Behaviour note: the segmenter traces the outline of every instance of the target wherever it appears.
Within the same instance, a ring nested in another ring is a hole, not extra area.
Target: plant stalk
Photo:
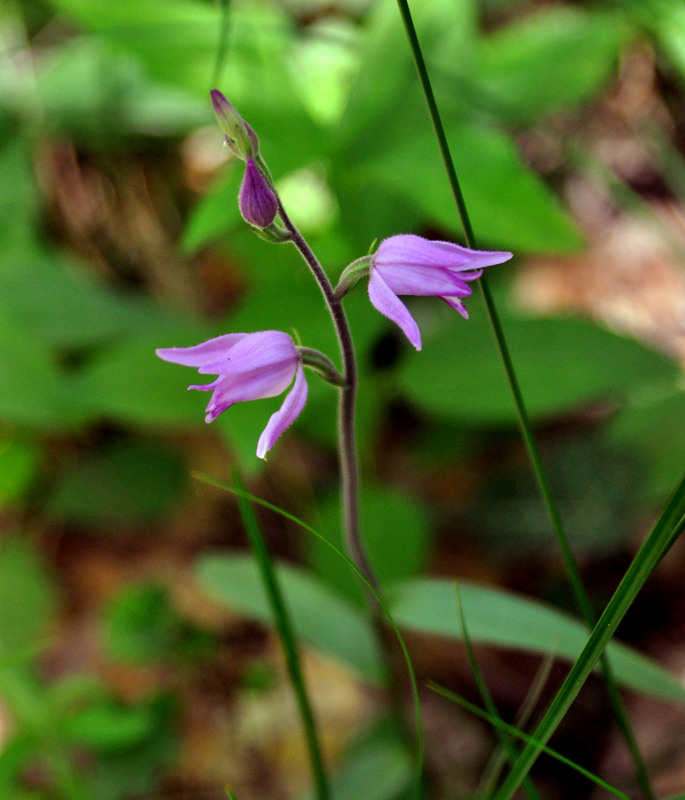
[[[596,618],[583,583],[545,473],[526,407],[496,307],[485,276],[479,282],[490,322],[516,408],[521,432],[536,479],[561,552],[569,580],[579,609],[589,630],[593,628]],[[407,0],[397,0],[433,128],[456,206],[460,217],[467,246],[475,250],[476,240],[447,139]],[[655,794],[607,656],[602,653],[601,664],[608,696],[616,721],[635,765],[637,782],[648,799],[655,800]]]

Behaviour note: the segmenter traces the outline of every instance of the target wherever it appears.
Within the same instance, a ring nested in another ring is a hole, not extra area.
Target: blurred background
[[[240,800],[300,797],[310,781],[299,726],[277,642],[269,630],[208,592],[196,564],[207,552],[241,553],[246,542],[233,497],[193,477],[196,472],[229,483],[236,467],[252,490],[339,541],[335,428],[336,391],[311,376],[308,406],[265,463],[255,457],[256,439],[281,398],[235,406],[209,427],[203,421],[207,395],[185,391],[195,373],[155,359],[155,347],[186,346],[228,331],[284,330],[337,359],[337,345],[318,290],[293,248],[260,241],[240,219],[236,201],[242,170],[224,147],[209,104],[209,89],[221,88],[254,128],[285,204],[335,282],[342,268],[385,236],[406,231],[464,242],[395,4],[387,0],[115,0],[4,0],[0,13],[0,794],[12,800],[220,799],[229,783]],[[488,272],[558,505],[595,604],[600,611],[682,472],[685,452],[685,98],[685,6],[678,0],[551,2],[540,0],[417,0],[411,5],[480,248],[514,250],[515,260]],[[435,299],[408,301],[425,337],[421,355],[371,306],[361,285],[346,300],[360,363],[359,429],[365,534],[377,568],[387,582],[427,571],[518,591],[576,612],[518,432],[512,402],[477,289],[468,323]],[[404,752],[378,749],[384,699],[347,666],[310,648],[305,663],[332,765],[365,753],[345,774],[350,797],[401,797],[410,765]],[[489,727],[426,692],[427,768],[433,797],[469,796],[494,742]],[[622,638],[652,655],[676,676],[685,673],[684,548],[679,544],[651,580],[619,632]],[[620,785],[632,774],[608,717],[600,682],[589,684],[556,741],[557,748]],[[660,794],[674,794],[685,786],[685,714],[682,707],[628,695],[629,708]],[[330,590],[360,604],[359,585],[329,550],[275,513],[258,512],[273,553],[308,570]],[[540,667],[540,657],[482,647],[477,652],[504,716],[515,714]],[[435,678],[474,699],[475,689],[459,644],[417,635],[410,640],[420,679]],[[555,798],[594,796],[588,784],[543,759],[535,776]],[[557,686],[565,667],[554,665],[543,695]]]

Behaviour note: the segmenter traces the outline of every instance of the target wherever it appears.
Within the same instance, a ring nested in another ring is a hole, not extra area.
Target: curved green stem
[[[521,390],[495,304],[486,279],[482,277],[479,282],[490,322],[516,408],[521,432],[535,476],[557,540],[578,607],[588,627],[593,628],[595,616],[548,483]],[[467,246],[476,249],[476,241],[427,70],[407,0],[397,0],[443,162],[462,225]],[[602,655],[601,662],[609,699],[619,728],[634,761],[638,781],[645,794],[651,800],[655,798],[644,761],[641,755],[610,665],[606,656]]]

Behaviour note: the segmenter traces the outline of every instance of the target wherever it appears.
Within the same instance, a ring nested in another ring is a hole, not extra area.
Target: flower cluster
[[[210,422],[236,402],[273,397],[291,387],[280,409],[271,416],[258,442],[257,455],[262,458],[302,411],[309,393],[302,366],[312,366],[330,383],[344,387],[345,381],[325,355],[309,348],[296,346],[289,334],[271,330],[252,333],[225,334],[193,347],[157,349],[156,354],[166,361],[197,368],[199,373],[218,376],[211,383],[188,388],[212,392],[206,411],[206,422]],[[440,297],[467,320],[469,316],[463,301],[472,293],[470,284],[481,277],[484,268],[508,261],[512,256],[510,252],[473,250],[450,242],[428,240],[411,233],[385,238],[374,254],[357,260],[344,271],[333,297],[337,304],[361,277],[368,276],[369,300],[379,312],[397,324],[417,350],[421,350],[421,335],[417,324],[399,295]],[[247,222],[275,240],[285,241],[274,222],[279,212],[278,197],[261,158],[256,134],[220,92],[212,90],[212,102],[227,145],[247,166],[239,195],[240,211]]]

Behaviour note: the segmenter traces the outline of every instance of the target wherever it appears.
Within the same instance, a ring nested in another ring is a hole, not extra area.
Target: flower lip
[[[226,334],[189,348],[163,348],[156,351],[157,356],[169,362],[197,368],[201,374],[211,374],[219,376],[209,384],[188,386],[188,388],[212,392],[206,411],[205,421],[209,423],[236,402],[272,397],[282,393],[294,382],[280,409],[272,415],[259,441],[258,454],[262,459],[279,437],[299,415],[306,401],[308,389],[302,368],[301,359],[290,335],[277,331],[262,331],[254,333]]]
[[[480,278],[485,267],[506,262],[512,257],[512,253],[501,251],[478,251],[449,242],[428,240],[413,234],[402,234],[383,240],[372,258],[369,285],[369,297],[375,308],[398,325],[417,350],[421,350],[421,336],[415,321],[406,307],[399,299],[398,295],[431,296],[440,297],[467,319],[468,313],[461,299],[473,293],[469,283]]]

